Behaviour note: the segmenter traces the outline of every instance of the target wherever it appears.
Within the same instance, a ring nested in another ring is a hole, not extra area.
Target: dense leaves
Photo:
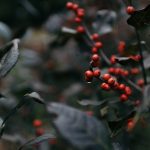
[[[60,104],[55,103],[51,103],[47,108],[49,113],[58,115],[57,116],[57,117],[53,122],[56,129],[60,135],[77,149],[84,150],[104,150],[108,149],[111,150],[112,148],[111,142],[110,141],[108,132],[103,122],[102,121],[98,121],[96,118],[88,116],[84,113],[74,108]]]

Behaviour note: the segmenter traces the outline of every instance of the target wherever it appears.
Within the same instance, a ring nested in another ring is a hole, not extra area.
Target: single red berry
[[[118,51],[120,54],[124,54],[123,53],[125,49],[126,45],[124,41],[120,41],[118,45]]]
[[[145,86],[144,85],[144,80],[143,79],[139,79],[137,82],[137,86],[138,85],[141,87]]]
[[[77,16],[81,18],[82,17],[85,15],[84,11],[78,10],[77,11]]]
[[[134,123],[133,119],[129,119],[128,123],[127,124],[127,130],[130,131],[135,127],[135,123]]]
[[[135,55],[134,57],[136,61],[140,61],[141,60],[141,56],[139,55]]]
[[[42,128],[37,128],[35,132],[36,134],[36,136],[42,136],[40,135],[44,134],[44,129]]]
[[[78,26],[76,30],[77,30],[78,33],[84,33],[85,31],[84,27],[82,26]]]
[[[82,21],[82,19],[78,17],[76,17],[75,20],[76,23],[81,23]]]
[[[114,55],[112,55],[110,59],[111,64],[115,64],[116,62],[116,56]]]
[[[115,81],[114,85],[113,83],[113,88],[116,89],[118,89],[119,83]]]
[[[94,62],[98,62],[100,59],[99,55],[97,54],[93,54],[91,58]]]
[[[99,34],[95,33],[91,36],[92,40],[96,41],[99,40]]]
[[[124,76],[128,76],[129,75],[129,71],[127,70],[123,70],[123,72],[121,74]]]
[[[111,77],[110,77],[107,82],[109,85],[113,85],[115,83],[115,79]]]
[[[101,86],[102,89],[106,90],[110,90],[110,86],[106,83],[102,83]]]
[[[96,42],[95,45],[95,47],[99,49],[103,47],[103,46],[102,42]]]
[[[35,119],[33,122],[33,126],[35,127],[39,127],[42,126],[42,121],[38,119]]]
[[[94,78],[90,78],[86,76],[85,77],[85,81],[89,83],[91,83],[93,79]]]
[[[74,5],[72,2],[68,2],[66,5],[67,9],[73,9],[73,5]]]
[[[113,74],[115,72],[115,68],[112,67],[108,69],[108,72]]]
[[[92,48],[92,53],[95,53],[93,54],[98,53],[98,49],[95,47]]]
[[[108,81],[111,77],[111,75],[109,74],[103,74],[102,77],[103,80]]]
[[[79,7],[79,5],[77,4],[73,4],[73,8],[71,8],[75,11],[77,11]]]
[[[124,90],[126,86],[124,84],[120,84],[118,87],[119,90]]]
[[[96,77],[99,77],[101,73],[102,72],[98,69],[97,69],[93,71],[93,75]]]
[[[135,8],[133,6],[129,6],[126,8],[126,12],[131,15],[132,14],[135,12]]]
[[[132,94],[132,91],[130,87],[126,86],[125,89],[125,94],[129,96],[130,95]]]
[[[120,100],[123,102],[127,101],[128,100],[128,96],[125,94],[123,94],[120,96]]]
[[[88,78],[92,78],[93,76],[93,72],[91,70],[87,70],[85,73],[85,76]]]
[[[132,68],[130,72],[131,72],[132,75],[136,75],[140,73],[140,70],[137,68]]]
[[[122,73],[122,69],[120,68],[115,68],[115,73],[114,71],[115,75],[120,75]]]

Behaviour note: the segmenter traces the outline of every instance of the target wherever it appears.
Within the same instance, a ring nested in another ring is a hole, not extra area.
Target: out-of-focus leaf
[[[143,97],[144,103],[143,101],[144,110],[146,108],[150,108],[150,84],[148,84],[148,85],[144,87],[144,99]]]
[[[129,64],[132,65],[130,64],[135,65],[139,64],[139,62],[130,57],[116,57],[116,61],[122,65],[127,65]]]
[[[3,77],[13,68],[17,61],[19,56],[18,47],[19,40],[17,39],[14,40],[5,46],[0,49],[0,59],[1,57],[0,64],[0,77]]]
[[[99,10],[97,13],[97,18],[93,25],[95,29],[95,31],[99,33],[100,35],[105,34],[106,34],[112,31],[114,23],[115,23],[117,17],[116,12],[104,9],[105,10]]]
[[[147,6],[147,7],[141,10],[135,11],[135,13],[131,15],[131,16],[127,21],[128,24],[137,28],[139,28],[150,25],[150,5]]]
[[[144,61],[144,66],[146,69],[150,69],[150,55],[147,55],[149,56],[145,58]]]
[[[25,96],[32,99],[37,102],[41,104],[45,104],[44,99],[43,101],[43,97],[42,99],[41,96],[36,92],[31,92],[33,93],[25,94]]]
[[[74,35],[78,32],[75,30],[70,28],[64,27],[62,27],[62,31],[63,33],[67,33],[72,35],[73,34]]]
[[[106,101],[102,101],[88,100],[82,100],[77,102],[79,103],[79,104],[83,106],[93,105],[94,106],[98,106],[102,104],[106,103]]]
[[[44,141],[47,140],[56,138],[56,136],[50,133],[47,133],[34,139],[32,139],[27,142],[21,146],[20,145],[20,149],[19,147],[18,150],[22,150],[23,149],[34,145]]]
[[[133,42],[135,43],[131,43],[131,44],[127,46],[126,50],[124,52],[125,55],[133,55],[137,54],[138,50],[139,52],[139,47],[137,42]],[[141,45],[143,49],[144,49],[144,48],[146,44],[146,42],[145,41],[141,41]]]
[[[50,114],[56,114],[57,116],[57,118],[53,120],[53,122],[54,126],[63,139],[67,141],[74,147],[77,149],[82,150],[104,150],[109,149],[109,150],[113,149],[112,146],[109,135],[108,131],[102,121],[99,121],[95,118],[91,116],[86,115],[85,113],[78,110],[74,108],[72,108],[68,106],[56,103],[50,103],[52,104],[48,105],[47,109]]]

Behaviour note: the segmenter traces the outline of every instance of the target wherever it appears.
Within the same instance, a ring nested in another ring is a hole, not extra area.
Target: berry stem
[[[147,78],[145,69],[143,59],[143,55],[141,43],[140,37],[139,33],[137,29],[135,29],[137,40],[138,41],[139,53],[141,57],[140,62],[141,67],[144,81],[145,85],[147,85]]]

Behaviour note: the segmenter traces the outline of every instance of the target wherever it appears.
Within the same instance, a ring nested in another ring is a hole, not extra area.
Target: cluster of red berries
[[[118,67],[111,67],[108,69],[108,73],[109,73],[113,75],[117,75],[118,77],[118,75],[123,76],[128,76],[129,75],[129,71],[125,69]]]
[[[84,33],[85,31],[85,29],[81,24],[85,15],[85,11],[82,7],[81,9],[78,4],[72,2],[68,2],[66,5],[66,8],[75,12],[76,16],[74,19],[74,23],[75,21],[78,25],[76,29],[77,32],[80,33]]]

